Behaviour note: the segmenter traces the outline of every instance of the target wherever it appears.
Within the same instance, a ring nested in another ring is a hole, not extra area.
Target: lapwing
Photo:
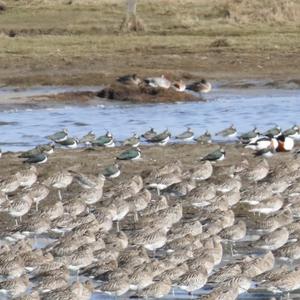
[[[167,128],[166,130],[161,133],[158,134],[149,140],[148,141],[153,143],[157,143],[162,146],[167,144],[171,136],[171,134],[168,130]]]
[[[271,138],[275,137],[275,138],[279,136],[279,134],[280,136],[282,132],[280,127],[277,124],[276,126],[268,130],[261,135],[263,135]]]
[[[199,80],[201,81],[197,81],[192,83],[188,85],[187,85],[186,89],[191,90],[195,92],[207,93],[211,91],[212,87],[210,83],[206,80],[204,79]]]
[[[117,81],[123,84],[130,85],[138,85],[143,81],[136,75],[138,74],[128,74],[130,75],[125,75],[117,78]]]
[[[112,164],[114,165],[110,165],[106,167],[105,168],[103,172],[103,175],[107,178],[114,178],[118,177],[121,173],[120,168],[118,164]]]
[[[225,159],[225,153],[226,153],[224,149],[222,148],[215,150],[204,157],[200,159],[202,160],[201,161],[207,160],[212,161],[220,161]]]
[[[66,140],[68,137],[68,130],[69,129],[65,128],[61,131],[57,132],[52,135],[48,136],[47,138],[55,142],[60,142]]]
[[[61,145],[62,146],[73,149],[77,148],[79,141],[77,138],[68,137],[68,138],[62,141],[58,142],[55,142]]]
[[[17,157],[21,158],[28,158],[38,155],[42,153],[40,149],[36,147],[36,148],[23,152]]]
[[[102,146],[110,148],[111,147],[115,147],[115,145],[112,133],[108,131],[107,131],[105,135],[103,136],[98,137],[97,139],[92,142],[92,145],[95,146]]]
[[[138,135],[135,133],[132,135],[133,136],[127,139],[123,142],[123,145],[125,145],[133,147],[138,147],[140,143],[140,139],[139,135]]]
[[[242,134],[238,137],[241,143],[243,144],[247,144],[253,142],[254,142],[259,138],[259,134],[260,134],[257,128],[255,127],[254,126],[253,130],[250,131]]]
[[[208,130],[206,130],[205,133],[194,139],[197,142],[203,144],[207,144],[212,142],[212,138],[211,133],[208,132]]]
[[[188,127],[186,131],[176,136],[175,138],[183,141],[189,141],[193,139],[194,137],[194,133],[190,127]]]
[[[43,144],[36,146],[36,149],[40,150],[42,154],[43,153],[44,153],[48,155],[52,154],[54,151],[55,145],[52,141],[51,143],[45,144]]]
[[[88,133],[81,138],[79,142],[82,144],[89,145],[96,139],[96,136],[94,132],[93,131],[89,131]]]
[[[236,136],[237,132],[237,131],[234,125],[232,124],[231,126],[227,128],[216,133],[216,136],[228,137],[230,138]]]
[[[147,141],[152,139],[153,137],[157,135],[157,132],[153,129],[155,128],[151,128],[151,129],[147,131],[143,134],[142,135],[143,138],[147,140]]]
[[[132,148],[123,152],[119,154],[116,158],[120,160],[136,160],[140,158],[141,156],[141,151],[137,146],[136,148]]]
[[[290,128],[285,130],[284,132],[283,130],[283,134],[284,136],[296,139],[299,139],[300,135],[300,131],[298,126],[296,125],[295,125]]]
[[[176,91],[180,92],[184,92],[186,89],[186,85],[183,80],[178,80],[180,81],[176,81],[172,82],[172,88]]]
[[[266,147],[268,148],[264,148],[260,150],[258,150],[255,152],[255,156],[262,156],[268,158],[268,157],[272,157],[274,153],[275,149],[272,149],[272,147]]]
[[[40,154],[33,155],[27,158],[28,159],[24,161],[24,163],[37,164],[41,164],[46,163],[48,159],[46,154],[42,153],[38,153]]]
[[[291,151],[293,149],[294,145],[294,139],[290,137],[287,137],[282,134],[283,135],[278,136],[277,139],[278,143],[278,147],[275,149],[279,152],[284,152]]]
[[[151,77],[144,79],[144,82],[148,85],[152,87],[157,88],[169,89],[171,86],[171,81],[167,79],[164,75],[159,76],[161,77]]]

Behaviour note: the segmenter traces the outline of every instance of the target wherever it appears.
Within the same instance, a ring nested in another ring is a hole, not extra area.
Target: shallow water
[[[67,126],[72,136],[80,137],[92,129],[98,135],[104,134],[106,129],[110,130],[118,141],[123,140],[136,131],[139,135],[153,126],[158,132],[167,128],[175,135],[184,131],[187,126],[193,127],[196,136],[201,134],[207,129],[214,133],[234,123],[240,132],[251,130],[255,124],[259,129],[264,130],[272,126],[276,123],[284,128],[289,127],[299,121],[300,106],[299,104],[300,90],[257,89],[253,90],[219,89],[206,96],[208,102],[200,102],[169,104],[159,104],[137,105],[105,102],[95,106],[64,106],[33,109],[10,109],[6,111],[0,111],[0,128],[1,132],[0,145],[3,151],[18,151],[28,149],[38,144],[47,142],[46,136]],[[53,92],[62,91],[53,89]],[[47,92],[50,92],[48,87]]]

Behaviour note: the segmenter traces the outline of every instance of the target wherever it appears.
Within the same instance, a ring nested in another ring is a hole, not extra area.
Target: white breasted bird
[[[237,130],[233,124],[231,124],[231,126],[227,128],[216,133],[216,136],[228,137],[230,138],[236,136],[237,132]]]
[[[176,139],[184,141],[188,141],[193,140],[194,136],[194,133],[190,127],[188,127],[187,130],[180,134],[175,137]]]
[[[106,167],[105,168],[103,172],[103,175],[107,178],[114,178],[118,177],[121,173],[120,168],[118,164],[112,164],[114,165],[110,165]]]
[[[94,140],[92,143],[93,146],[102,146],[110,148],[111,147],[115,147],[115,145],[112,133],[108,131],[107,131],[105,135],[103,136],[101,136]]]
[[[253,130],[244,133],[238,136],[239,139],[242,144],[246,144],[254,142],[259,138],[259,134],[260,134],[257,128],[255,127],[254,126]]]
[[[212,142],[212,137],[211,133],[207,130],[206,129],[205,133],[194,139],[197,142],[201,144],[207,144]]]
[[[225,159],[225,155],[226,153],[224,149],[222,148],[220,148],[212,152],[205,156],[206,157],[201,158],[202,161],[206,160],[213,161],[220,161]]]
[[[28,158],[24,161],[24,163],[35,164],[41,164],[46,163],[48,159],[47,155],[43,153],[39,153],[39,154],[34,155]]]
[[[62,141],[56,142],[57,143],[61,145],[62,146],[73,149],[77,148],[79,141],[77,138],[68,137],[68,138]]]
[[[135,147],[138,147],[140,143],[140,139],[139,134],[138,136],[135,132],[132,136],[124,141],[123,144],[124,145]]]
[[[141,156],[141,151],[137,146],[136,148],[132,148],[121,153],[117,156],[117,159],[122,160],[136,160],[140,158]]]
[[[287,136],[287,137],[282,134],[283,135],[278,136],[277,139],[278,143],[278,147],[275,149],[279,152],[284,152],[291,151],[293,149],[294,145],[294,139],[290,137]]]
[[[272,138],[265,136],[262,137],[257,139],[257,140],[246,145],[245,148],[246,148],[259,151],[260,150],[265,149],[270,147],[271,148],[275,150],[276,150],[278,146],[278,142],[276,138]]]
[[[199,80],[201,81],[197,81],[190,84],[186,87],[187,90],[191,90],[195,92],[207,93],[211,91],[212,88],[211,83],[204,79]]]
[[[52,135],[48,136],[47,138],[55,142],[60,142],[66,140],[68,137],[68,130],[69,129],[65,128],[61,131],[57,132]]]
[[[157,143],[162,146],[167,144],[171,136],[171,134],[168,130],[167,128],[166,130],[156,135],[147,141],[154,143]]]
[[[148,85],[152,87],[157,88],[169,89],[171,86],[171,81],[167,79],[164,75],[159,76],[161,77],[151,77],[144,79],[144,82]]]
[[[275,127],[271,128],[262,134],[264,136],[270,137],[271,138],[275,137],[275,138],[279,136],[279,134],[280,136],[282,132],[280,127],[277,124]]]

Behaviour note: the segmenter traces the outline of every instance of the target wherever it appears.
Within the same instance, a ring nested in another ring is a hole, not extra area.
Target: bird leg
[[[157,186],[157,193],[159,197],[160,195],[160,190]]]
[[[36,211],[38,211],[38,205],[39,205],[38,201],[36,201]]]
[[[134,222],[137,223],[138,221],[138,214],[136,210],[134,212]]]
[[[117,232],[120,232],[119,221],[119,219],[116,224],[117,226]]]
[[[62,201],[62,197],[60,189],[58,189],[58,196],[60,201]]]
[[[230,243],[230,249],[232,258],[234,256],[233,247],[232,243]]]
[[[235,242],[231,242],[230,244],[231,250],[231,255],[234,256],[236,255],[236,252],[234,248],[235,246]]]

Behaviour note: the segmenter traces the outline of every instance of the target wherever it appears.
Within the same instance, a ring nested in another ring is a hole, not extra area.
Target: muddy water
[[[247,131],[255,125],[261,130],[265,130],[276,123],[284,128],[289,127],[295,123],[299,124],[300,107],[299,103],[300,95],[300,90],[259,89],[245,90],[224,89],[220,88],[206,96],[208,102],[144,105],[138,105],[104,102],[94,105],[55,106],[45,103],[45,107],[34,108],[26,106],[4,107],[0,104],[0,146],[3,151],[18,151],[28,149],[38,144],[47,142],[46,136],[67,126],[72,136],[80,137],[91,130],[102,136],[106,129],[111,131],[117,140],[121,141],[135,132],[140,134],[152,127],[159,131],[167,128],[175,135],[185,130],[187,126],[192,127],[196,135],[203,133],[206,129],[214,133],[228,126],[233,122],[240,132]],[[42,91],[34,89],[31,93],[56,93],[67,90],[61,89],[49,88]],[[4,95],[9,98],[9,89]],[[26,96],[31,92],[26,91]]]

